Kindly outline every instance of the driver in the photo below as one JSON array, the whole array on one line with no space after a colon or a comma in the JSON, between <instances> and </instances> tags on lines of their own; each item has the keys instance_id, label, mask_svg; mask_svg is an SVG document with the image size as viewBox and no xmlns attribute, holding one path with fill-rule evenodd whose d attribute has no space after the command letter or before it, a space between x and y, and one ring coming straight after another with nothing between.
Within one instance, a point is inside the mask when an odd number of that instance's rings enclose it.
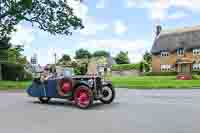
<instances>
[{"instance_id":1,"label":"driver","mask_svg":"<svg viewBox=\"0 0 200 133\"><path fill-rule=\"evenodd\" d=\"M46 68L45 66L43 73L41 75L41 81L43 81L48 80L48 79L53 77L54 75L47 66Z\"/></svg>"}]
</instances>

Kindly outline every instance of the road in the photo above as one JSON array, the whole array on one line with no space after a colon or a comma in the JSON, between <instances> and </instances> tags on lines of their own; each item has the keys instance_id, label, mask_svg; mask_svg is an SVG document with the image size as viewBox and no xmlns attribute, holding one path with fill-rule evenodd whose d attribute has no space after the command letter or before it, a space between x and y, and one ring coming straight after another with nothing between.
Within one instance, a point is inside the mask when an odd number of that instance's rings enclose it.
<instances>
[{"instance_id":1,"label":"road","mask_svg":"<svg viewBox=\"0 0 200 133\"><path fill-rule=\"evenodd\" d=\"M104 105L100 103L96 103L93 107L88 110L81 110L73 106L71 103L54 99L49 105L41 104L35 99L28 97L25 93L13 92L0 92L0 133L57 133L61 132L70 133L200 133L200 90L139 90L117 89L117 97L114 103L110 105Z\"/></svg>"}]
</instances>

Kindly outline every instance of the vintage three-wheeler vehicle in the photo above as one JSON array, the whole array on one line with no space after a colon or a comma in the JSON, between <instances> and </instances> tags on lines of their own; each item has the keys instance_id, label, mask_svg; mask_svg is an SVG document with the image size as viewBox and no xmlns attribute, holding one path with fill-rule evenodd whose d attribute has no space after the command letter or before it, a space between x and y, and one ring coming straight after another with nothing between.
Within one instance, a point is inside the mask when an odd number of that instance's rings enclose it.
<instances>
[{"instance_id":1,"label":"vintage three-wheeler vehicle","mask_svg":"<svg viewBox=\"0 0 200 133\"><path fill-rule=\"evenodd\" d=\"M76 105L78 107L82 109L85 109L89 107L93 104L93 101L101 100L100 101L105 104L109 104L114 100L115 96L115 91L111 81L106 81L100 76L85 75L83 76L75 76L68 71L70 70L64 70L64 74L60 76L54 76L45 80L41 80L41 74L39 74L39 76L34 77L34 78L31 85L27 90L28 95L33 97L37 97L40 101L42 103L48 103L52 97L53 98L66 99L70 101Z\"/></svg>"}]
</instances>

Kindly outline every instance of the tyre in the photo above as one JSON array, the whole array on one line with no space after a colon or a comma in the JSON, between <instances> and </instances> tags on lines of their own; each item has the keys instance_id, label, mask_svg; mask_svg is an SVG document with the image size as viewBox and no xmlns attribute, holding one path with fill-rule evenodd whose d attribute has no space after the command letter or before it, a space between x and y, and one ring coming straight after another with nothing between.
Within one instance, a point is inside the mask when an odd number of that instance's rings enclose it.
<instances>
[{"instance_id":1,"label":"tyre","mask_svg":"<svg viewBox=\"0 0 200 133\"><path fill-rule=\"evenodd\" d=\"M48 97L40 97L39 99L41 103L48 103L50 100L50 98Z\"/></svg>"},{"instance_id":2,"label":"tyre","mask_svg":"<svg viewBox=\"0 0 200 133\"><path fill-rule=\"evenodd\" d=\"M76 106L82 109L85 109L91 106L93 103L94 98L92 90L88 87L83 85L82 85L77 88L76 89L74 93L74 99Z\"/></svg>"},{"instance_id":3,"label":"tyre","mask_svg":"<svg viewBox=\"0 0 200 133\"><path fill-rule=\"evenodd\" d=\"M109 103L113 102L114 99L116 94L115 95L115 91L113 87L106 85L104 85L102 89L102 95L103 95L101 99L100 100L102 103L107 104L111 104Z\"/></svg>"}]
</instances>

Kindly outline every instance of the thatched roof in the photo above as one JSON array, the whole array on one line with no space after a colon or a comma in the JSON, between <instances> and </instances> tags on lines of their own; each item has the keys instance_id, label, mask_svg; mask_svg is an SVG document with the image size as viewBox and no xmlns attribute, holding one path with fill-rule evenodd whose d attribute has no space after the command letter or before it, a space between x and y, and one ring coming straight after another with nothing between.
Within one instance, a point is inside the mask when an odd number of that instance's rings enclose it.
<instances>
[{"instance_id":1,"label":"thatched roof","mask_svg":"<svg viewBox=\"0 0 200 133\"><path fill-rule=\"evenodd\" d=\"M200 49L200 26L196 26L192 27L187 27L174 30L162 31L161 32L155 39L153 46L151 50L152 54L156 54L161 52L162 50L166 50L170 52L172 52L176 50L178 48L183 48L186 50L188 50L192 48L199 47Z\"/></svg>"}]
</instances>

